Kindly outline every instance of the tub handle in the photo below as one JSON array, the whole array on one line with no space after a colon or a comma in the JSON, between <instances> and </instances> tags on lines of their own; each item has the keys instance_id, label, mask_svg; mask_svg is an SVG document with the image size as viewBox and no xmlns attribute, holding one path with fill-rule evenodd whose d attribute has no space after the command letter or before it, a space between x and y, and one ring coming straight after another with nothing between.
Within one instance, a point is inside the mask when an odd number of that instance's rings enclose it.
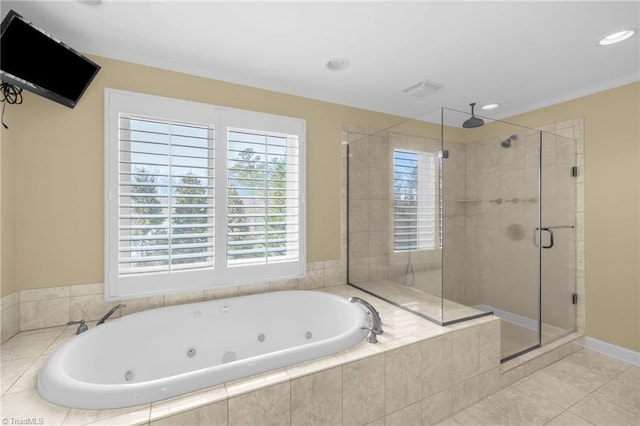
<instances>
[{"instance_id":1,"label":"tub handle","mask_svg":"<svg viewBox=\"0 0 640 426\"><path fill-rule=\"evenodd\" d=\"M73 320L68 322L67 325L72 325L79 324L79 325L76 331L76 335L78 335L88 330L88 327L85 320L83 319L82 319L78 321Z\"/></svg>"}]
</instances>

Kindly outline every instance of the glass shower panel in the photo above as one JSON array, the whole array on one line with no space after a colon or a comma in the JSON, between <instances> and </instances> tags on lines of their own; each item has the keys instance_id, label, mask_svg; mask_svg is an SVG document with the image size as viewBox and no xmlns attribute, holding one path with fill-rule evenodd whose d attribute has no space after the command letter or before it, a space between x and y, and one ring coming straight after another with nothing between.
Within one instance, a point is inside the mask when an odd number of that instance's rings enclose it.
<instances>
[{"instance_id":1,"label":"glass shower panel","mask_svg":"<svg viewBox=\"0 0 640 426\"><path fill-rule=\"evenodd\" d=\"M348 282L361 289L438 322L442 322L441 281L441 258L439 226L439 155L441 147L437 132L430 138L400 125L384 131L350 127L343 132L348 152L347 174L348 228Z\"/></svg>"},{"instance_id":2,"label":"glass shower panel","mask_svg":"<svg viewBox=\"0 0 640 426\"><path fill-rule=\"evenodd\" d=\"M444 326L493 313L501 319L501 359L505 361L574 331L576 327L576 307L574 303L577 273L576 222L578 178L574 177L578 151L570 121L550 126L550 133L476 115L477 119L469 120L471 113L444 108L426 114L419 120L406 120L386 129L369 129L347 124L342 130L347 173L347 246L348 283Z\"/></svg>"},{"instance_id":3,"label":"glass shower panel","mask_svg":"<svg viewBox=\"0 0 640 426\"><path fill-rule=\"evenodd\" d=\"M573 168L577 166L577 145L574 139L554 134L542 132L542 235L542 281L541 285L542 305L542 344L548 343L576 330L576 307L574 300L576 289L576 185L578 170ZM563 130L571 131L571 128Z\"/></svg>"},{"instance_id":4,"label":"glass shower panel","mask_svg":"<svg viewBox=\"0 0 640 426\"><path fill-rule=\"evenodd\" d=\"M443 149L449 154L443 160L443 314L445 322L454 322L471 317L479 312L492 312L501 318L502 358L506 359L540 346L540 249L535 238L539 234L540 218L539 174L540 170L540 135L538 131L484 118L485 125L474 128L461 128L461 124L469 118L469 114L445 109L443 116Z\"/></svg>"}]
</instances>

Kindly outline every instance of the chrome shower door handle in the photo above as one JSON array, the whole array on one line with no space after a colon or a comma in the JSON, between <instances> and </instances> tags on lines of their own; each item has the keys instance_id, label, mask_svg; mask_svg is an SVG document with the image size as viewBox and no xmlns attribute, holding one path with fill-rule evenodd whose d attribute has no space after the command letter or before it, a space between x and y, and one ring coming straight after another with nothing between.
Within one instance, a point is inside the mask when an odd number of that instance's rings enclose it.
<instances>
[{"instance_id":1,"label":"chrome shower door handle","mask_svg":"<svg viewBox=\"0 0 640 426\"><path fill-rule=\"evenodd\" d=\"M536 228L536 231L533 236L533 242L536 247L538 247L537 238L535 237L539 234L540 240L541 248L545 249L549 249L553 247L554 245L554 234L552 228L554 227L542 227L540 228ZM549 234L549 244L545 246L542 242L542 231L547 231ZM539 233L537 231L541 231Z\"/></svg>"},{"instance_id":2,"label":"chrome shower door handle","mask_svg":"<svg viewBox=\"0 0 640 426\"><path fill-rule=\"evenodd\" d=\"M540 228L540 231L547 231L549 234L549 244L547 245L542 244L541 247L544 249L549 249L553 247L554 245L554 234L552 229L547 227L544 227ZM542 234L541 237L542 239Z\"/></svg>"}]
</instances>

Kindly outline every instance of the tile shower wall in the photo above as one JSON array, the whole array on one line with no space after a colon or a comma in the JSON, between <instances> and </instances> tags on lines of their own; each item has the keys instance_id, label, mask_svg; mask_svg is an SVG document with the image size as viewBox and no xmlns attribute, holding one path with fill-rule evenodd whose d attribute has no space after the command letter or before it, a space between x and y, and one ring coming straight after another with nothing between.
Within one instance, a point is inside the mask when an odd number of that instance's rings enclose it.
<instances>
[{"instance_id":1,"label":"tile shower wall","mask_svg":"<svg viewBox=\"0 0 640 426\"><path fill-rule=\"evenodd\" d=\"M346 125L343 132L343 141L349 145L349 242L350 282L360 283L382 279L388 279L397 283L403 283L408 260L408 253L393 252L393 158L395 149L437 153L441 152L441 144L439 139L413 136ZM461 243L465 237L464 227L465 207L453 201L465 197L465 144L448 142L451 159L451 167L444 167L444 217L452 226L444 235L444 244ZM442 250L412 251L412 264L416 277L415 287L434 295L441 296ZM459 283L450 289L464 289L464 271L456 267L445 268L448 281ZM454 252L443 261L453 266L462 256ZM450 297L453 301L457 294L451 293Z\"/></svg>"},{"instance_id":2,"label":"tile shower wall","mask_svg":"<svg viewBox=\"0 0 640 426\"><path fill-rule=\"evenodd\" d=\"M466 251L464 261L466 268L465 289L455 290L460 294L467 294L464 302L468 305L485 304L530 318L538 319L538 268L537 247L533 244L539 211L538 189L539 139L537 130L519 131L518 137L507 150L499 144L510 135L490 138L467 144L466 159ZM583 192L584 188L583 119L576 119L543 127L543 148L542 156L543 174L543 207L544 226L576 225L575 229L555 229L556 245L553 256L545 254L543 282L565 287L559 292L543 291L544 322L570 329L576 315L569 307L570 294L576 286L579 297L577 331L584 331L584 300L583 223L584 217ZM577 179L571 176L571 167L578 165L579 175ZM459 282L446 282L446 286L459 286Z\"/></svg>"},{"instance_id":3,"label":"tile shower wall","mask_svg":"<svg viewBox=\"0 0 640 426\"><path fill-rule=\"evenodd\" d=\"M490 138L467 144L467 201L466 303L470 305L484 304L531 318L537 318L538 301L538 266L537 249L532 240L538 221L538 131L521 131L510 148L502 148L500 142L511 135Z\"/></svg>"},{"instance_id":4,"label":"tile shower wall","mask_svg":"<svg viewBox=\"0 0 640 426\"><path fill-rule=\"evenodd\" d=\"M355 283L368 281L373 279L386 278L388 274L389 253L388 244L390 237L389 229L390 213L389 203L390 181L392 163L389 157L390 148L389 133L365 129L354 126L348 126L347 131L343 132L343 141L348 142L349 154L349 195L348 199L349 259L349 280Z\"/></svg>"}]
</instances>

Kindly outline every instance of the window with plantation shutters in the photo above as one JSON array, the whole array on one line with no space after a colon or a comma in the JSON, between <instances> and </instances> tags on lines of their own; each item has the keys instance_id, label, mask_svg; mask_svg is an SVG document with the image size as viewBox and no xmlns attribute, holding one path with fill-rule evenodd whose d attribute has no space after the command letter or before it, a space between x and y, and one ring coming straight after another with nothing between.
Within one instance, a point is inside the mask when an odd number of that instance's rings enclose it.
<instances>
[{"instance_id":1,"label":"window with plantation shutters","mask_svg":"<svg viewBox=\"0 0 640 426\"><path fill-rule=\"evenodd\" d=\"M437 199L437 161L435 154L427 152L414 152L399 150L394 150L394 169L393 240L394 251L427 250L437 248L440 227L436 227L438 210Z\"/></svg>"},{"instance_id":2,"label":"window with plantation shutters","mask_svg":"<svg viewBox=\"0 0 640 426\"><path fill-rule=\"evenodd\" d=\"M214 268L214 151L213 128L205 125L163 120L126 114L121 114L119 118L119 170L118 183L119 223L118 228L119 258L118 274L123 275L150 272L166 272L202 268Z\"/></svg>"},{"instance_id":3,"label":"window with plantation shutters","mask_svg":"<svg viewBox=\"0 0 640 426\"><path fill-rule=\"evenodd\" d=\"M236 267L247 265L276 263L298 258L299 252L299 235L298 222L299 212L298 137L294 135L261 132L247 129L228 129L228 214L227 257L229 266Z\"/></svg>"},{"instance_id":4,"label":"window with plantation shutters","mask_svg":"<svg viewBox=\"0 0 640 426\"><path fill-rule=\"evenodd\" d=\"M242 284L303 276L305 271L304 229L304 120L226 108L192 102L107 89L105 95L105 291L108 298L121 298Z\"/></svg>"}]
</instances>

